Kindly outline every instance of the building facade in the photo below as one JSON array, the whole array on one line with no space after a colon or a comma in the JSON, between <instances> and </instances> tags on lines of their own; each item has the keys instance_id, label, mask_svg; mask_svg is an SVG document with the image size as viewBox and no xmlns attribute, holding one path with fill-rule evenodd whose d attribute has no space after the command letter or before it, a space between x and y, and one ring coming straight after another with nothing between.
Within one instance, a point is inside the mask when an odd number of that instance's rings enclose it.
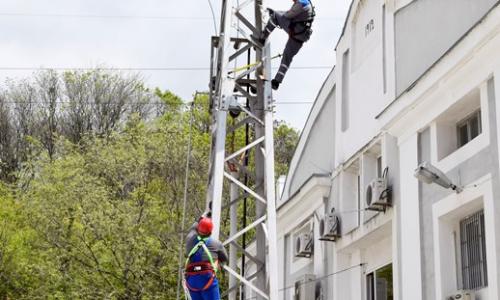
<instances>
[{"instance_id":1,"label":"building facade","mask_svg":"<svg viewBox=\"0 0 500 300\"><path fill-rule=\"evenodd\" d=\"M392 299L445 299L464 290L477 300L500 299L500 179L499 175L500 105L500 1L486 0L353 0L342 34L336 46L337 64L329 75L320 91L304 128L279 199L277 216L281 297L288 300L335 299L371 300ZM415 171L423 162L440 169L459 191L416 179Z\"/></svg>"}]
</instances>

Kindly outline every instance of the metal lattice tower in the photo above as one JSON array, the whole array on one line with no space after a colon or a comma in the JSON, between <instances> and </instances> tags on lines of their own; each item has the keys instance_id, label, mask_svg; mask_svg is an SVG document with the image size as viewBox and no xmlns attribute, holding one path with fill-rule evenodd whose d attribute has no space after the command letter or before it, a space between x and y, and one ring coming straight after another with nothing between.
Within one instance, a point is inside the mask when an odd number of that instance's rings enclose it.
<instances>
[{"instance_id":1,"label":"metal lattice tower","mask_svg":"<svg viewBox=\"0 0 500 300\"><path fill-rule=\"evenodd\" d=\"M238 287L246 287L253 290L258 300L265 299L278 300L278 277L274 167L273 122L273 104L271 86L271 59L269 41L264 46L251 40L250 35L258 36L264 25L263 0L247 0L240 3L233 0L223 0L219 37L212 37L211 71L211 88L210 97L212 120L212 142L207 199L207 206L211 203L214 226L213 237L222 240L224 244L230 246L230 263L225 268L230 275L229 300L235 300ZM253 139L246 146L231 153L226 153L226 138L239 128L248 124L254 130ZM256 215L252 223L243 228L236 212L239 201L246 197L255 202ZM241 237L252 229L255 229L255 250L251 253L239 243ZM253 272L246 271L242 275L236 268L238 253L243 255L254 265ZM230 210L230 234L223 234L220 230L222 212L225 208ZM249 52L252 52L256 62L236 69L230 67L240 56L246 61ZM251 171L242 164L239 158L252 152L254 160L254 167ZM240 114L231 127L228 121L228 114ZM252 177L251 184L246 184L240 178L243 173ZM229 190L228 195L223 195L224 181L228 181ZM250 85L257 89L256 96L247 91ZM244 15L252 16L253 22Z\"/></svg>"}]
</instances>

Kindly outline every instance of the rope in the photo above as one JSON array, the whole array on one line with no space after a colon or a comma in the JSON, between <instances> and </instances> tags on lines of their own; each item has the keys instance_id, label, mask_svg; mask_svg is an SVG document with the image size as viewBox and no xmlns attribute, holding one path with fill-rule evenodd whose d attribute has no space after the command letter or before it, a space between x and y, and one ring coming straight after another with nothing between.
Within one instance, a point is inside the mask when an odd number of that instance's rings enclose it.
<instances>
[{"instance_id":1,"label":"rope","mask_svg":"<svg viewBox=\"0 0 500 300\"><path fill-rule=\"evenodd\" d=\"M242 66L243 67L236 68L228 72L230 74L245 70L258 65L262 63L262 61L257 61L259 62L256 62ZM271 60L283 56L280 54L274 55L276 56L271 57Z\"/></svg>"}]
</instances>

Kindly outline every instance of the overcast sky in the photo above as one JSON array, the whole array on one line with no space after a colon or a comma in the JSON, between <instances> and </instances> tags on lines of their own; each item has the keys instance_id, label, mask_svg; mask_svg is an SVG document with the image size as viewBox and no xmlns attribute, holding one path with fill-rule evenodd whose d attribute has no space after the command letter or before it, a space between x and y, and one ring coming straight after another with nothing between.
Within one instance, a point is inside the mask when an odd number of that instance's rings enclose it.
<instances>
[{"instance_id":1,"label":"overcast sky","mask_svg":"<svg viewBox=\"0 0 500 300\"><path fill-rule=\"evenodd\" d=\"M160 0L0 0L0 84L4 86L6 78L19 78L29 76L33 71L6 70L1 68L78 67L88 67L101 66L121 68L209 67L210 37L214 32L208 0L186 0L182 1ZM322 66L333 66L335 62L334 46L340 34L350 0L314 0L317 14L312 37L297 56L292 65L299 67ZM330 69L291 69L280 88L274 95L277 102L312 102ZM141 71L148 85L170 90L186 100L190 99L195 91L206 91L208 86L208 70L186 71ZM277 117L301 130L306 120L311 104L277 104ZM273 54L281 53L287 37L283 30L272 34L271 42ZM269 6L279 10L287 10L292 2L288 0L270 0ZM221 0L212 0L218 21Z\"/></svg>"}]
</instances>

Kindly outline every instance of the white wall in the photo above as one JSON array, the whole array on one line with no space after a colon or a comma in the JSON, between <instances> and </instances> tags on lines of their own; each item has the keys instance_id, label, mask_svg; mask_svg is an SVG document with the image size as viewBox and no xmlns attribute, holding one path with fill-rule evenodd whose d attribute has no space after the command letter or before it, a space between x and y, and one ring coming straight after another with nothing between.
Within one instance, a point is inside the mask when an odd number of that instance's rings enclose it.
<instances>
[{"instance_id":1,"label":"white wall","mask_svg":"<svg viewBox=\"0 0 500 300\"><path fill-rule=\"evenodd\" d=\"M334 128L335 124L335 108L336 94L335 67L325 80L319 92L315 102L310 112L306 123L299 140L290 164L283 191L283 193L278 202L278 207L287 201L291 198L312 174L327 174L333 171L333 167L335 142Z\"/></svg>"},{"instance_id":2,"label":"white wall","mask_svg":"<svg viewBox=\"0 0 500 300\"><path fill-rule=\"evenodd\" d=\"M335 88L328 96L324 102L318 115L315 117L314 122L307 136L301 137L306 139L306 143L303 149L297 164L289 180L288 195L293 195L312 174L328 174L332 172L333 168L334 137L333 133L334 129L335 101Z\"/></svg>"},{"instance_id":3,"label":"white wall","mask_svg":"<svg viewBox=\"0 0 500 300\"><path fill-rule=\"evenodd\" d=\"M314 177L308 181L296 195L288 200L277 212L277 230L280 248L283 249L282 255L279 255L280 273L279 285L280 289L286 288L294 284L295 281L305 274L315 274L319 277L326 272L326 268L323 255L325 246L319 239L319 219L323 216L325 209L325 203L324 198L329 196L331 180L327 177ZM311 223L314 233L314 253L311 258L298 258L294 257L294 233L306 223ZM293 287L280 292L281 299L292 299Z\"/></svg>"},{"instance_id":4,"label":"white wall","mask_svg":"<svg viewBox=\"0 0 500 300\"><path fill-rule=\"evenodd\" d=\"M385 20L386 38L385 54L386 58L386 77L387 85L384 93L383 48L382 19L384 1L375 0L371 1L355 1L343 35L337 47L337 91L338 99L342 99L343 94L347 92L342 90L343 84L342 71L344 67L342 57L344 53L348 48L350 53L349 96L349 126L344 132L341 127L343 109L341 101L337 101L337 122L336 137L338 141L336 147L336 165L339 165L345 161L380 132L380 124L375 118L387 103L391 93L389 93L393 85L392 80L391 58L389 55L392 51L390 42L392 34L390 23L392 19L391 6L386 7L386 16Z\"/></svg>"},{"instance_id":5,"label":"white wall","mask_svg":"<svg viewBox=\"0 0 500 300\"><path fill-rule=\"evenodd\" d=\"M419 200L418 196L419 192L417 179L413 176L414 170L418 164L418 135L416 134L403 141L399 141L399 149L401 182L400 189L401 193L400 210L400 218L401 222L400 235L401 240L400 244L401 250L401 255L400 259L401 267L401 298L411 300L422 299L422 285L421 287L422 276L421 272L420 235Z\"/></svg>"},{"instance_id":6,"label":"white wall","mask_svg":"<svg viewBox=\"0 0 500 300\"><path fill-rule=\"evenodd\" d=\"M388 91L384 94L381 72L382 47L378 13L381 13L382 1L356 1L343 37L337 46L338 63L345 50L350 49L352 61L350 84L350 109L349 128L344 132L340 129L342 86L342 64L336 67L336 87L334 146L329 158L335 158L333 178L315 179L301 187L290 202L283 205L278 213L278 231L281 239L307 218L314 219L315 212L318 217L333 205L338 212L358 210L356 185L360 167L367 173L362 174L361 182L364 188L373 175L373 157L362 148L383 130L388 132L382 136L381 150L384 167L390 166L389 180L392 184L394 205L386 214L370 215L361 212L364 222L358 220L360 213L342 217L343 237L333 244L325 244L317 240L313 258L289 264L290 274L283 275L292 277L306 269L318 275L341 271L362 263L364 268L353 268L332 276L333 287L326 295L333 295L335 299L365 299L365 273L392 262L393 266L394 299L422 299L426 274L422 273L422 230L419 202L422 195L418 182L413 174L418 162L418 133L430 126L432 162L445 171L451 170L471 156L490 146L491 140L487 134L448 159L438 156L438 123L442 114L475 88L479 88L481 108L488 108L485 82L494 75L496 91L500 91L500 9L496 10L465 39L409 92L397 99L379 118L375 118L394 98L394 61L388 60ZM436 283L436 299L441 299L455 288L451 259L445 250L449 248L450 212L475 207L477 199L484 205L488 239L488 271L490 283L486 291L481 291L482 299L499 299L500 280L498 275L500 250L500 205L495 204L492 187L481 194L441 199L433 208L433 237L424 237L433 239ZM313 171L302 168L317 152L300 150L307 154L303 157L298 156L293 167L305 171L297 178ZM354 25L371 20L373 15L374 25L366 41ZM390 11L409 3L409 0L387 1L386 8ZM391 14L387 14L387 41L393 41ZM489 115L485 115L483 132L488 133ZM349 159L357 162L357 169L343 164ZM500 119L500 105L495 105L497 120ZM356 49L364 44L372 50ZM386 52L394 51L388 42ZM325 206L322 201L324 197L330 197ZM323 133L318 133L315 139L320 140ZM280 267L284 269L287 262L283 261ZM500 141L500 129L496 133ZM332 257L331 262L323 256ZM359 114L353 111L359 107Z\"/></svg>"},{"instance_id":7,"label":"white wall","mask_svg":"<svg viewBox=\"0 0 500 300\"><path fill-rule=\"evenodd\" d=\"M391 249L392 242L390 230L383 237L366 244L339 251L338 248L336 254L335 271L337 274L334 278L335 283L334 292L335 299L343 299L362 300L366 299L366 274L374 271L386 265L393 263L392 247Z\"/></svg>"},{"instance_id":8,"label":"white wall","mask_svg":"<svg viewBox=\"0 0 500 300\"><path fill-rule=\"evenodd\" d=\"M477 22L481 19L498 0L477 0L473 1L467 0L419 0L411 3L397 12L395 18L396 31L395 36L396 54L397 92L398 96L409 87L449 49Z\"/></svg>"}]
</instances>

